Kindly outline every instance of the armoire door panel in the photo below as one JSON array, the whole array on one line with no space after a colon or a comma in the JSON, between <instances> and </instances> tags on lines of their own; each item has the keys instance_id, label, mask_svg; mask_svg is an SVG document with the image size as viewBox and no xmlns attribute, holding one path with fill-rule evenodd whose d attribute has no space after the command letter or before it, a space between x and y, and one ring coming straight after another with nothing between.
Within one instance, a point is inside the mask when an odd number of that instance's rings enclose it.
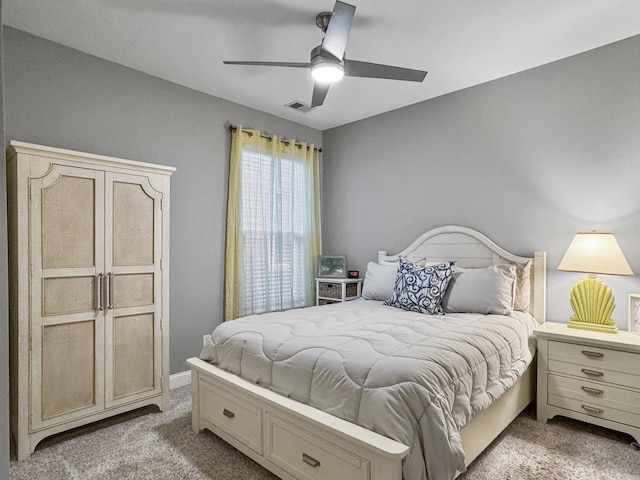
<instances>
[{"instance_id":1,"label":"armoire door panel","mask_svg":"<svg viewBox=\"0 0 640 480\"><path fill-rule=\"evenodd\" d=\"M113 266L149 265L154 263L155 254L154 247L155 198L147 194L141 184L118 181L113 182L113 235L112 240Z\"/></svg>"},{"instance_id":2,"label":"armoire door panel","mask_svg":"<svg viewBox=\"0 0 640 480\"><path fill-rule=\"evenodd\" d=\"M91 169L52 163L44 176L30 179L30 198L29 207L31 283L30 292L31 313L30 334L32 346L30 357L32 373L30 378L32 401L30 425L35 430L90 414L104 407L103 361L104 351L103 315L97 308L97 276L104 268L104 173Z\"/></svg>"},{"instance_id":3,"label":"armoire door panel","mask_svg":"<svg viewBox=\"0 0 640 480\"><path fill-rule=\"evenodd\" d=\"M153 305L155 301L154 288L154 273L137 274L118 274L114 276L113 283L113 300L115 308L125 308L141 306Z\"/></svg>"},{"instance_id":4,"label":"armoire door panel","mask_svg":"<svg viewBox=\"0 0 640 480\"><path fill-rule=\"evenodd\" d=\"M97 308L97 278L94 274L90 276L60 277L44 278L42 291L43 299L42 315L47 316L60 315L95 311Z\"/></svg>"},{"instance_id":5,"label":"armoire door panel","mask_svg":"<svg viewBox=\"0 0 640 480\"><path fill-rule=\"evenodd\" d=\"M105 235L106 239L105 261L108 272L108 303L110 307L106 313L107 329L113 333L106 338L106 406L114 406L126 403L161 390L162 362L161 305L157 300L161 298L162 272L161 267L163 222L161 209L162 193L153 187L148 176L107 173L105 183L106 226Z\"/></svg>"},{"instance_id":6,"label":"armoire door panel","mask_svg":"<svg viewBox=\"0 0 640 480\"><path fill-rule=\"evenodd\" d=\"M91 321L74 323L51 325L43 327L42 348L42 383L41 390L42 412L42 420L45 420L96 405L96 350L95 346L96 340L95 322Z\"/></svg>"},{"instance_id":7,"label":"armoire door panel","mask_svg":"<svg viewBox=\"0 0 640 480\"><path fill-rule=\"evenodd\" d=\"M95 265L96 202L95 193L96 187L94 179L63 175L53 184L44 188L42 192L42 269L66 267L83 267Z\"/></svg>"},{"instance_id":8,"label":"armoire door panel","mask_svg":"<svg viewBox=\"0 0 640 480\"><path fill-rule=\"evenodd\" d=\"M114 367L113 398L117 399L156 388L155 375L155 331L156 327L153 313L136 315L118 316L113 319L113 349Z\"/></svg>"}]
</instances>

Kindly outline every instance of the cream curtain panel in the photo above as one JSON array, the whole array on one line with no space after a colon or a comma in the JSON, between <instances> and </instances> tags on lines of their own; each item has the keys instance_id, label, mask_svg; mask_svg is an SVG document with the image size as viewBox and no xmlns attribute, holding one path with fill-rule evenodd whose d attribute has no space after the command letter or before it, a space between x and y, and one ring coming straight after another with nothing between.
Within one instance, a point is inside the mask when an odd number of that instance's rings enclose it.
<instances>
[{"instance_id":1,"label":"cream curtain panel","mask_svg":"<svg viewBox=\"0 0 640 480\"><path fill-rule=\"evenodd\" d=\"M225 321L250 314L308 306L314 303L315 273L317 256L321 251L319 161L317 149L303 142L284 141L275 136L266 137L256 130L243 130L239 127L232 130L225 263Z\"/></svg>"}]
</instances>

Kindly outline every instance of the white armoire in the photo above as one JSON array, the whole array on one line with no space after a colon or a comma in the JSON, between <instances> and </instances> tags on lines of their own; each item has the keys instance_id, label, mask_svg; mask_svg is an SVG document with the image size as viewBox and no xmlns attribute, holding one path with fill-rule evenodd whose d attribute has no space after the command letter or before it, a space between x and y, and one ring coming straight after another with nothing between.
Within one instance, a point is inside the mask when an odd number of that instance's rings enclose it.
<instances>
[{"instance_id":1,"label":"white armoire","mask_svg":"<svg viewBox=\"0 0 640 480\"><path fill-rule=\"evenodd\" d=\"M169 325L169 180L174 168L12 141L7 166L9 211L10 289L10 425L17 458L22 459L30 455L41 440L50 435L143 406L156 404L161 410L168 406Z\"/></svg>"}]
</instances>

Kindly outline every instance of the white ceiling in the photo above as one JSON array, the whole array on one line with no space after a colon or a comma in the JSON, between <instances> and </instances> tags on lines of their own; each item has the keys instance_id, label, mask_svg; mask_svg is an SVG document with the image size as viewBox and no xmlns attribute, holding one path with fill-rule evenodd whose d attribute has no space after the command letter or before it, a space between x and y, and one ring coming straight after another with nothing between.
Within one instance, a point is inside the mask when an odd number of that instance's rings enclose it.
<instances>
[{"instance_id":1,"label":"white ceiling","mask_svg":"<svg viewBox=\"0 0 640 480\"><path fill-rule=\"evenodd\" d=\"M222 65L222 60L249 60L309 62L309 51L321 42L324 33L314 25L316 13L333 10L334 0L303 1L298 0L4 0L2 7L4 24L79 50L194 89L322 130L358 120L547 63L626 38L640 34L640 0L350 0L357 8L346 51L348 58L430 71L423 83L347 77L331 88L323 106L304 114L283 106L295 100L311 103L312 81L306 69Z\"/></svg>"}]
</instances>

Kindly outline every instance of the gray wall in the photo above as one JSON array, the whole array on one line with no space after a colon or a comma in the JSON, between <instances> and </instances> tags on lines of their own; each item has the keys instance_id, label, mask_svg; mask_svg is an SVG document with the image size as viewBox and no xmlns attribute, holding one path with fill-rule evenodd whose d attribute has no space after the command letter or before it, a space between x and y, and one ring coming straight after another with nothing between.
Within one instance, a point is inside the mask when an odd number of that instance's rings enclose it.
<instances>
[{"instance_id":1,"label":"gray wall","mask_svg":"<svg viewBox=\"0 0 640 480\"><path fill-rule=\"evenodd\" d=\"M323 247L326 254L347 254L350 268L364 270L368 261L375 260L378 249L397 253L424 231L443 224L456 224L480 230L506 249L527 256L535 250L548 250L548 320L566 322L571 312L568 300L570 289L583 275L555 271L575 232L592 229L613 231L635 272L640 273L640 100L640 36L525 72L324 132ZM627 329L627 294L640 291L639 277L604 277L618 299L614 319L621 328Z\"/></svg>"},{"instance_id":2,"label":"gray wall","mask_svg":"<svg viewBox=\"0 0 640 480\"><path fill-rule=\"evenodd\" d=\"M172 177L171 226L171 373L187 370L185 358L199 354L203 334L208 333L222 320L223 284L223 261L226 209L227 168L230 145L227 123L237 124L284 136L321 144L321 132L223 100L203 94L79 52L10 28L4 28L6 138L69 149L174 166L178 168Z\"/></svg>"},{"instance_id":3,"label":"gray wall","mask_svg":"<svg viewBox=\"0 0 640 480\"><path fill-rule=\"evenodd\" d=\"M8 376L9 372L8 361L8 290L7 237L6 194L6 172L5 168L0 168L0 479L9 479L9 399ZM0 143L4 145L5 134L4 115L3 57L2 27L2 1L0 0Z\"/></svg>"}]
</instances>

